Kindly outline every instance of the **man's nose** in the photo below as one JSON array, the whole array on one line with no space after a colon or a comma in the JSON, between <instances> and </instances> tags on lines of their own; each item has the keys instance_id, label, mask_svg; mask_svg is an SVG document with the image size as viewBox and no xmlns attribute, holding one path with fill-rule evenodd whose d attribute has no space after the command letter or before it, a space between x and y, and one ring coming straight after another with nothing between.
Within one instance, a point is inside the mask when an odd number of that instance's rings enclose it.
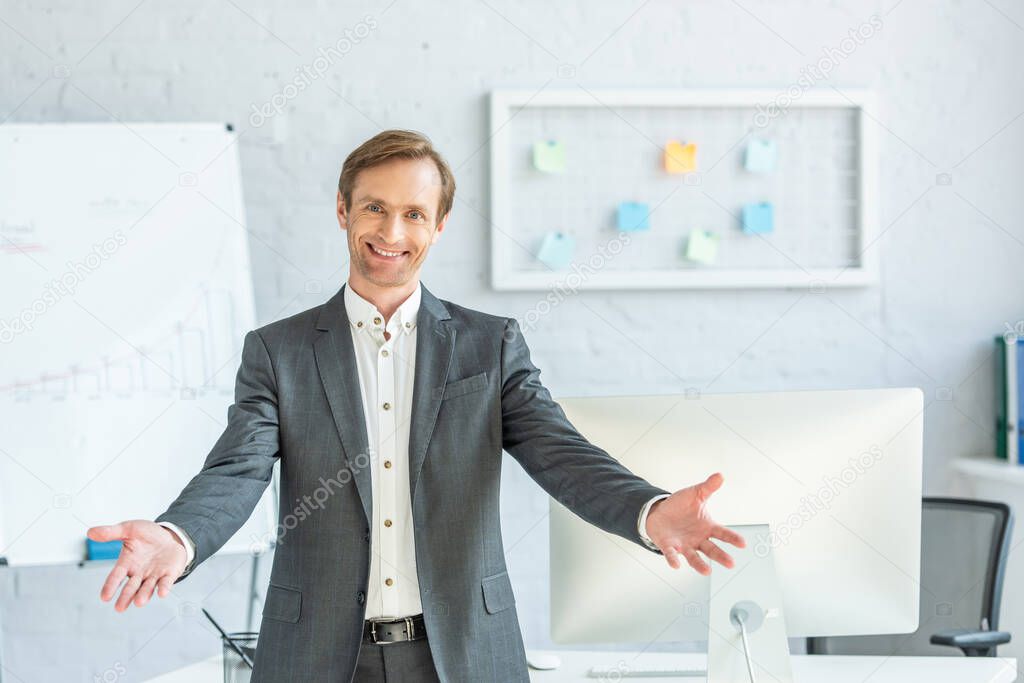
<instances>
[{"instance_id":1,"label":"man's nose","mask_svg":"<svg viewBox=\"0 0 1024 683\"><path fill-rule=\"evenodd\" d=\"M380 235L384 240L390 244L397 244L402 241L405 235L405 228L401 215L394 215L387 221L383 227Z\"/></svg>"}]
</instances>

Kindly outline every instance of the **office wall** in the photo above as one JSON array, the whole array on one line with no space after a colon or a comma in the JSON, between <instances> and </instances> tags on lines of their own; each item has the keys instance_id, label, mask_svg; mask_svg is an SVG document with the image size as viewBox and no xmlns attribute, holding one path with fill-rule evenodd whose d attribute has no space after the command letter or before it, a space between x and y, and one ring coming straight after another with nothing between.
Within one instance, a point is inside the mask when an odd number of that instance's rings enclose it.
<instances>
[{"instance_id":1,"label":"office wall","mask_svg":"<svg viewBox=\"0 0 1024 683\"><path fill-rule=\"evenodd\" d=\"M264 323L318 304L339 287L347 271L346 247L332 214L337 173L349 149L384 127L407 127L427 132L456 168L459 196L448 229L428 260L423 280L439 297L522 320L544 293L496 293L489 288L486 94L494 87L799 87L801 77L819 87L874 87L882 104L872 116L880 130L881 200L881 285L849 291L609 292L570 295L532 325L527 337L544 380L556 395L613 393L920 386L926 395L926 490L941 493L950 484L946 464L956 456L989 452L992 442L992 337L1024 317L1024 227L1019 157L1024 141L1024 76L1018 67L1024 14L1014 2L905 1L684 2L452 3L201 2L79 4L10 0L0 13L0 121L227 120L239 130L259 318ZM215 559L175 589L175 596L121 616L97 602L102 570L69 568L1 572L4 674L10 680L138 680L217 650L216 640L202 625L195 605L211 605L231 628L242 628L248 577L245 557ZM528 645L547 644L547 498L510 460L503 501L506 547ZM854 42L848 34L875 20L872 37Z\"/></svg>"}]
</instances>

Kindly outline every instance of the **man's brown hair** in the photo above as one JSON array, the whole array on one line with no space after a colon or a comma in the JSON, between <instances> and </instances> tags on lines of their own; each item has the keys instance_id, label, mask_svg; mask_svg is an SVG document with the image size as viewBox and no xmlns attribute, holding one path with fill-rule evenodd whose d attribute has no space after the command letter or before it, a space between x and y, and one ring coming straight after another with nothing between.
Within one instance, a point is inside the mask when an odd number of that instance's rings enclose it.
<instances>
[{"instance_id":1,"label":"man's brown hair","mask_svg":"<svg viewBox=\"0 0 1024 683\"><path fill-rule=\"evenodd\" d=\"M453 205L455 190L455 179L447 163L433 147L429 137L415 131L407 130L393 129L383 131L364 142L349 154L343 165L338 184L346 209L351 209L352 193L359 172L394 159L431 159L437 168L440 179L441 191L435 225L448 214Z\"/></svg>"}]
</instances>

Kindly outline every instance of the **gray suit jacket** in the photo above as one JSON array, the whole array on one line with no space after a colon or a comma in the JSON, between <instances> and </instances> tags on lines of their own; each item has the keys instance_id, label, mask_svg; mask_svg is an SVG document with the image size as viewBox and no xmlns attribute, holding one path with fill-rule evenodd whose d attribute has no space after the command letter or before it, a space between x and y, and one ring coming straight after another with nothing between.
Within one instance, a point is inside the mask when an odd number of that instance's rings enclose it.
<instances>
[{"instance_id":1,"label":"gray suit jacket","mask_svg":"<svg viewBox=\"0 0 1024 683\"><path fill-rule=\"evenodd\" d=\"M423 286L418 325L409 459L417 570L429 644L441 681L456 683L528 681L524 647L504 555L499 520L499 483L503 448L553 497L589 523L642 545L636 529L640 510L651 497L665 492L632 473L576 431L542 384L516 320L473 311L436 298ZM369 453L354 352L341 289L325 304L246 333L227 426L198 473L157 521L169 521L183 528L197 545L193 568L217 551L245 522L271 479L272 465L281 458L281 510L271 577L264 606L252 682L351 681L359 649L369 572L371 499ZM323 498L323 505L305 513L296 500Z\"/></svg>"}]
</instances>

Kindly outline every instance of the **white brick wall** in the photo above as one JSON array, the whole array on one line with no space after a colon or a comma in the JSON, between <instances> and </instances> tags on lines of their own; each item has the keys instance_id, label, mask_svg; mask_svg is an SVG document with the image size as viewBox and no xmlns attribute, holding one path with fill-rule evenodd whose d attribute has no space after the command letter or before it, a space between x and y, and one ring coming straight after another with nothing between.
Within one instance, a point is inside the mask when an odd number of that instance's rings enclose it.
<instances>
[{"instance_id":1,"label":"white brick wall","mask_svg":"<svg viewBox=\"0 0 1024 683\"><path fill-rule=\"evenodd\" d=\"M991 449L992 409L991 337L1024 315L1024 231L1019 156L1024 137L1024 105L1019 49L1024 10L1002 0L989 4L954 1L716 2L412 3L261 2L93 3L6 1L0 9L0 121L227 120L239 130L249 227L274 250L252 241L258 314L262 323L318 304L340 285L347 271L345 245L332 214L339 165L350 149L383 126L426 131L458 170L459 198L447 232L429 259L423 280L440 296L492 312L520 316L532 307L536 295L492 292L487 285L488 225L475 210L487 214L486 94L494 87L538 87L553 77L555 86L786 86L874 12L883 18L883 30L836 67L828 84L875 87L881 94L882 238L883 283L879 288L816 294L799 291L593 293L570 298L528 335L536 361L555 394L680 391L689 385L717 391L917 385L926 391L926 489L945 491L948 459ZM241 558L217 558L174 590L177 596L119 616L97 599L105 568L51 568L0 572L5 681L138 680L218 650L216 639L182 603L203 603L232 628L242 628L248 571ZM547 643L546 496L510 461L504 503L507 548L528 645ZM252 128L249 116L327 48L349 35L348 51L261 127ZM574 64L576 79L557 80L558 64ZM935 176L952 172L952 186L936 186ZM952 401L935 400L941 387L952 387ZM71 69L67 78L53 76L60 64ZM376 25L360 38L359 23Z\"/></svg>"}]
</instances>

